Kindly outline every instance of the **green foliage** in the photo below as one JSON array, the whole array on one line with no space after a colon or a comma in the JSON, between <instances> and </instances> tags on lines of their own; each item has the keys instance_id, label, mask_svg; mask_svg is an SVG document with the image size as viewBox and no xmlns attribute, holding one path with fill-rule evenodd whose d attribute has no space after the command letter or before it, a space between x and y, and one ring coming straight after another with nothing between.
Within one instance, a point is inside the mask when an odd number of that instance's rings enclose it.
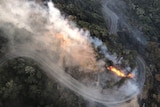
<instances>
[{"instance_id":1,"label":"green foliage","mask_svg":"<svg viewBox=\"0 0 160 107\"><path fill-rule=\"evenodd\" d=\"M52 82L42 71L35 62L29 59L23 58L18 58L7 62L0 71L0 107L58 107L85 107L84 101L79 97L69 90L60 85L54 81ZM115 35L109 35L106 26L103 16L101 12L101 5L99 0L53 0L55 6L59 8L63 15L64 13L69 20L73 20L77 23L79 27L81 27L90 31L91 36L94 36L100 38L112 53L116 52L119 58L123 55L125 60L122 63L127 66L129 62L132 69L136 66L134 62L137 52L134 50L125 50L123 45L116 39L120 39ZM153 39L158 42L158 37L160 38L159 34L160 30L157 30L158 26L160 29L160 19L159 6L155 2L155 0L146 0L148 1L140 0L141 1L135 0L130 0L131 14L137 15L133 18L138 18L138 23L142 24L142 29L149 38L150 40ZM160 54L158 45L155 43L150 43L148 47L150 55L151 61L154 57L158 70L160 66L159 63L160 59L159 56ZM1 44L5 43L5 40L0 38L0 48L3 47ZM79 74L74 73L78 78ZM156 39L151 37L156 35ZM149 2L152 6L148 6ZM157 56L153 55L157 54ZM1 52L2 48L0 51Z\"/></svg>"},{"instance_id":2,"label":"green foliage","mask_svg":"<svg viewBox=\"0 0 160 107\"><path fill-rule=\"evenodd\" d=\"M130 15L133 16L131 17L136 19L134 21L141 26L143 31L149 40L151 40L152 36L156 36L154 37L158 38L160 38L160 29L159 31L160 27L160 9L159 4L160 6L160 1L156 0L144 0L146 1L140 0L141 1L137 0L129 0L129 2L127 1L129 3L131 11L130 10ZM159 42L159 40L157 39L156 42Z\"/></svg>"},{"instance_id":3,"label":"green foliage","mask_svg":"<svg viewBox=\"0 0 160 107\"><path fill-rule=\"evenodd\" d=\"M74 93L55 82L51 82L42 71L35 62L30 59L24 58L16 58L5 63L0 70L0 97L1 95L0 102L0 107L8 107L12 105L12 107L77 107L74 105L79 105L79 107L81 107L82 101L80 105L79 104L80 98L75 95ZM72 101L75 101L73 106ZM71 97L67 98L69 97L67 96L73 96Z\"/></svg>"},{"instance_id":4,"label":"green foliage","mask_svg":"<svg viewBox=\"0 0 160 107\"><path fill-rule=\"evenodd\" d=\"M108 31L106 27L106 24L101 11L101 6L100 1L96 0L86 0L88 1L80 0L68 0L63 2L65 3L61 3L64 1L62 0L60 2L56 0L53 0L53 1L59 9L66 14L70 15L69 16L69 19L73 19L80 27L86 29L90 31L91 36L100 38L107 46L109 50L110 51L114 53L114 52L120 55L122 55L121 53L124 49L123 45L119 42L116 42L118 38L116 35L110 35L109 36ZM140 10L137 11L141 14L144 14L144 12L142 9ZM134 57L133 55L132 57ZM130 59L129 61L131 61ZM133 60L132 61L133 63Z\"/></svg>"},{"instance_id":5,"label":"green foliage","mask_svg":"<svg viewBox=\"0 0 160 107\"><path fill-rule=\"evenodd\" d=\"M54 0L53 1L58 8L64 13L72 16L73 17L77 17L73 19L76 21L74 22L78 22L77 23L80 27L87 28L90 32L91 30L91 34L93 37L93 35L98 37L102 36L102 34L106 36L108 35L106 29L106 25L101 12L101 5L99 1L97 0L89 0L85 1L81 0L66 0L68 1L62 0L60 1Z\"/></svg>"},{"instance_id":6,"label":"green foliage","mask_svg":"<svg viewBox=\"0 0 160 107\"><path fill-rule=\"evenodd\" d=\"M130 0L130 4L128 5L132 5L131 9L130 13L131 11L132 16L135 16L136 20L134 20L140 27L141 25L142 30L144 33L146 37L149 42L146 49L147 49L148 53L149 54L150 54L149 58L146 59L151 60L148 62L157 64L156 65L158 64L160 60L159 59L160 51L159 53L160 47L158 45L160 41L160 10L159 4L160 6L160 1L158 0L149 0L145 1L141 0ZM159 65L155 68L158 68L159 71Z\"/></svg>"}]
</instances>

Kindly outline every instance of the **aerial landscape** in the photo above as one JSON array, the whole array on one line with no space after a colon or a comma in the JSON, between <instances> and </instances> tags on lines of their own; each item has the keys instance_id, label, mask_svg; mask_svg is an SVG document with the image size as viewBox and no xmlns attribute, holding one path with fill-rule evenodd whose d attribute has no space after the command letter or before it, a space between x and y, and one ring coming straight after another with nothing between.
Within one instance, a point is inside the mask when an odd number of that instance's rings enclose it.
<instances>
[{"instance_id":1,"label":"aerial landscape","mask_svg":"<svg viewBox=\"0 0 160 107\"><path fill-rule=\"evenodd\" d=\"M160 107L160 0L0 0L0 107Z\"/></svg>"}]
</instances>

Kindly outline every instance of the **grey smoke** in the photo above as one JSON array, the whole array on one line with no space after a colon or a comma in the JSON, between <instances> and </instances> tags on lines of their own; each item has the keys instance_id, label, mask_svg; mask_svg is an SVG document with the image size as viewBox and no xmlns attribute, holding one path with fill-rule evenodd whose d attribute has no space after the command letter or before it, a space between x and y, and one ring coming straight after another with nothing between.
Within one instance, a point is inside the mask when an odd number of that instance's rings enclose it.
<instances>
[{"instance_id":1,"label":"grey smoke","mask_svg":"<svg viewBox=\"0 0 160 107\"><path fill-rule=\"evenodd\" d=\"M109 33L112 34L116 34L117 32L117 26L119 17L111 10L108 6L111 1L112 0L105 0L107 1L103 1L102 5L103 3L102 8L102 12L104 13L104 17L108 25L109 29Z\"/></svg>"},{"instance_id":2,"label":"grey smoke","mask_svg":"<svg viewBox=\"0 0 160 107\"><path fill-rule=\"evenodd\" d=\"M130 35L143 45L146 45L147 43L146 39L144 38L143 33L139 30L141 29L136 28L136 26L135 25L131 25L129 21L129 16L126 15L128 9L130 9L126 6L128 5L123 1L125 0L102 0L102 11L104 15L104 17L107 23L108 27L110 31L110 34L114 34L117 35L117 32L120 31L124 31L129 32Z\"/></svg>"},{"instance_id":3,"label":"grey smoke","mask_svg":"<svg viewBox=\"0 0 160 107\"><path fill-rule=\"evenodd\" d=\"M3 36L8 39L8 53L6 57L13 58L21 56L23 57L27 57L31 58L39 63L41 68L44 70L47 75L58 80L61 83L72 90L81 95L88 100L95 102L101 103L105 105L118 103L122 103L129 100L134 97L139 93L139 90L133 79L126 81L125 85L119 89L115 88L112 90L104 90L105 94L100 93L102 89L98 84L100 79L93 81L87 80L92 83L82 84L81 81L77 81L64 71L64 66L78 66L83 73L90 72L94 72L99 69L102 65L106 65L104 61L97 61L96 59L94 50L91 43L94 43L95 48L100 47L100 52L105 55L105 57L111 60L116 64L116 54L110 54L106 46L97 38L91 38L89 32L78 28L74 26L74 24L70 25L70 22L66 18L62 16L59 10L55 8L52 2L48 2L49 9L45 9L33 2L28 2L21 0L11 1L13 0L0 0L0 28L4 34ZM82 81L86 82L86 78Z\"/></svg>"},{"instance_id":4,"label":"grey smoke","mask_svg":"<svg viewBox=\"0 0 160 107\"><path fill-rule=\"evenodd\" d=\"M122 0L102 0L102 11L107 24L110 31L110 34L114 34L118 36L121 36L117 34L117 32L122 31L124 31L128 33L130 35L127 35L133 39L133 43L136 40L137 41L143 45L146 45L147 43L146 39L144 38L143 34L139 29L129 23L131 22L127 21L129 20L129 18L126 14L128 8L126 3ZM108 107L111 107L139 107L138 102L136 97L128 103L124 103L123 105L118 105L116 106L117 105L112 106L112 105Z\"/></svg>"},{"instance_id":5,"label":"grey smoke","mask_svg":"<svg viewBox=\"0 0 160 107\"><path fill-rule=\"evenodd\" d=\"M103 44L103 42L99 39L95 37L96 38L90 38L91 42L94 44L95 48L100 48L100 53L104 55L106 59L107 58L109 60L110 60L115 64L121 64L121 61L123 59L122 57L121 60L120 59L119 61L116 54L117 53L113 53L111 54L105 44Z\"/></svg>"}]
</instances>

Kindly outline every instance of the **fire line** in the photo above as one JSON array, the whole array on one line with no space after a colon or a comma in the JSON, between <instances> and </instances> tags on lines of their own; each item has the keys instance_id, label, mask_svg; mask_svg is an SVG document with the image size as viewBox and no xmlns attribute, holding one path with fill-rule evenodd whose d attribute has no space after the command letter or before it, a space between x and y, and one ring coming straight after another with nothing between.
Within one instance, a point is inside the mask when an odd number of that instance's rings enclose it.
<instances>
[{"instance_id":1,"label":"fire line","mask_svg":"<svg viewBox=\"0 0 160 107\"><path fill-rule=\"evenodd\" d=\"M107 69L113 72L117 75L121 77L126 77L133 78L135 76L131 73L127 75L123 73L123 71L116 68L112 66L108 66L110 67L107 67Z\"/></svg>"}]
</instances>

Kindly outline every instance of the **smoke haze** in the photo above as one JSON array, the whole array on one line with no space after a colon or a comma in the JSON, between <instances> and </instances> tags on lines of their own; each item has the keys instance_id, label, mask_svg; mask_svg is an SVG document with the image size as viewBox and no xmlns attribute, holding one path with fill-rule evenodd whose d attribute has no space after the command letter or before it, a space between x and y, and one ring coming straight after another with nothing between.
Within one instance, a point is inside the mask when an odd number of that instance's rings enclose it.
<instances>
[{"instance_id":1,"label":"smoke haze","mask_svg":"<svg viewBox=\"0 0 160 107\"><path fill-rule=\"evenodd\" d=\"M93 86L86 87L78 81L74 79L69 75L66 74L64 70L64 66L70 67L73 66L78 66L82 72L93 72L97 71L105 65L105 63L102 59L103 62L97 61L95 52L93 48L92 43L95 47L100 47L101 53L108 59L112 61L116 64L122 62L117 62L116 54L111 55L108 51L107 47L102 43L102 41L97 38L91 38L89 32L79 28L74 24L61 15L60 11L56 8L52 2L48 2L48 8L43 8L32 1L28 2L21 0L11 1L13 0L1 0L0 3L0 28L4 33L4 37L8 39L8 54L12 59L12 56L17 57L21 56L31 58L38 62L41 66L41 67L46 73L46 74L52 78L58 79L62 84L81 95L85 98L93 101L101 103L105 105L116 103L122 103L126 101L130 100L130 98L126 98L127 95L132 95L131 97L136 96L139 92L138 87L134 84L133 80L127 81L125 86L118 89L113 89L117 91L117 93L113 93L113 90L107 90L103 96L100 92L100 87L93 87L99 80L92 82ZM114 15L115 19L110 18L111 33L115 33L117 30L117 22L118 18L116 14L112 13L107 7L105 8L109 11L108 18L110 14Z\"/></svg>"},{"instance_id":2,"label":"smoke haze","mask_svg":"<svg viewBox=\"0 0 160 107\"><path fill-rule=\"evenodd\" d=\"M105 19L108 25L107 25L110 31L110 34L114 34L118 36L121 36L121 35L116 34L120 31L127 32L129 37L132 38L133 44L135 41L135 40L139 42L139 43L144 46L148 43L147 42L144 37L142 32L138 30L135 26L131 25L129 21L129 17L125 14L128 12L127 8L128 10L127 4L122 0L102 0L102 11ZM138 100L137 102L137 97L136 97L130 101L130 102L122 104L122 107L139 107ZM115 104L114 107L121 107L120 105L116 106ZM120 38L122 37L118 37ZM142 50L141 48L140 50Z\"/></svg>"},{"instance_id":3,"label":"smoke haze","mask_svg":"<svg viewBox=\"0 0 160 107\"><path fill-rule=\"evenodd\" d=\"M143 45L146 45L147 43L146 39L144 38L143 34L139 29L135 27L136 26L130 23L132 22L129 22L130 19L131 18L126 15L128 12L129 8L128 8L126 3L122 0L102 0L102 11L105 19L108 25L109 31L110 29L110 34L114 34L117 35L117 32L122 31L124 31L129 32L129 33L133 39L137 40L139 42Z\"/></svg>"}]
</instances>

